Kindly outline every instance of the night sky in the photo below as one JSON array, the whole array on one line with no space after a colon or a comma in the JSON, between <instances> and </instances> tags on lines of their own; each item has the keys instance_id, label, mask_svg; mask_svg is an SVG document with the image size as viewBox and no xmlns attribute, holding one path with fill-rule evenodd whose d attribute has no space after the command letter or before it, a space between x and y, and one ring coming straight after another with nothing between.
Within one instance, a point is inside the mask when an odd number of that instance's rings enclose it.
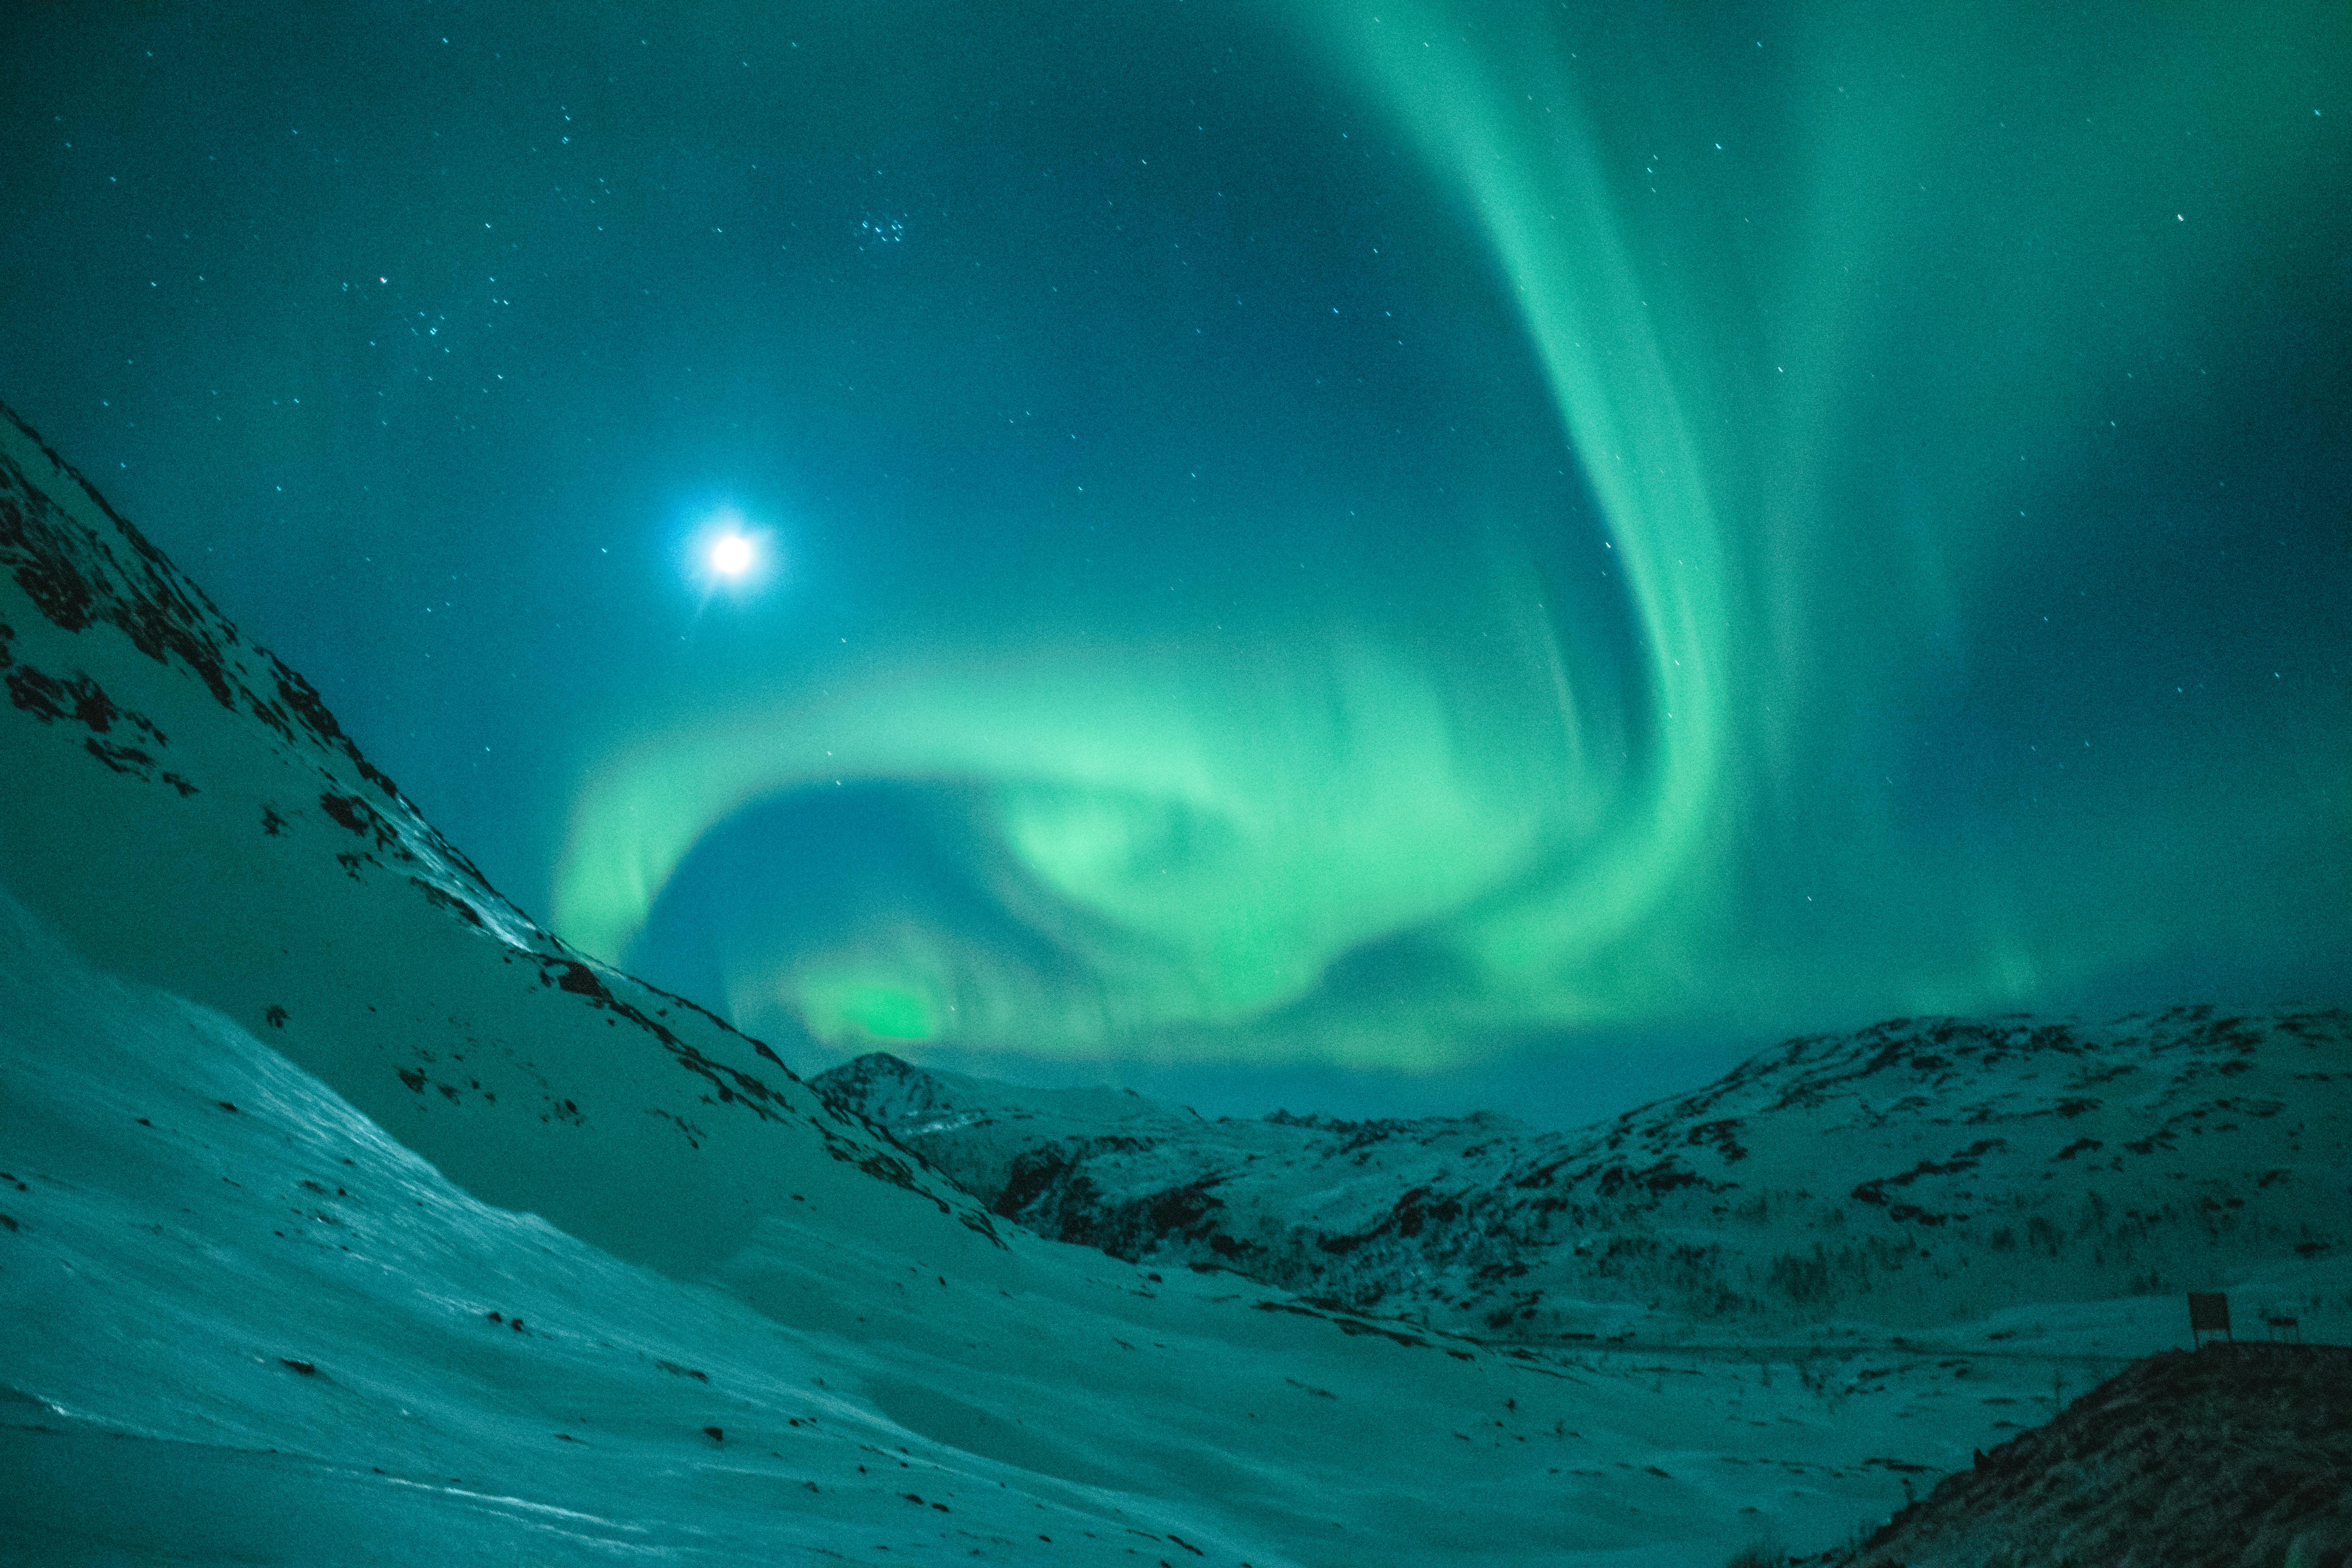
<instances>
[{"instance_id":1,"label":"night sky","mask_svg":"<svg viewBox=\"0 0 2352 1568\"><path fill-rule=\"evenodd\" d=\"M1472 1104L1567 1121L1779 1035L1912 1014L2352 999L2352 14L2344 5L1269 4L38 5L0 6L0 393L259 639L310 676L361 744L509 894L576 945L708 1002L811 1069L874 1046L968 1070L1130 1083L1224 1109Z\"/></svg>"}]
</instances>

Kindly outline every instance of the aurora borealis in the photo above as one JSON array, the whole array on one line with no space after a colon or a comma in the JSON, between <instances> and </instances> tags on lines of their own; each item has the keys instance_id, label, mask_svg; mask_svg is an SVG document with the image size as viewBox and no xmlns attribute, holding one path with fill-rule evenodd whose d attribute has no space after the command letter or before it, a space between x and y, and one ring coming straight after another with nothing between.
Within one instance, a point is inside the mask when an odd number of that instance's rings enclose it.
<instances>
[{"instance_id":1,"label":"aurora borealis","mask_svg":"<svg viewBox=\"0 0 2352 1568\"><path fill-rule=\"evenodd\" d=\"M1748 1038L1905 1014L2343 998L2352 955L2352 16L2340 5L1937 8L1379 5L590 7L556 31L539 9L492 5L12 13L0 388L256 636L311 676L360 742L505 889L576 945L717 1005L809 1067L877 1043L924 1059L1444 1072L1510 1052L1563 1062L1643 1032ZM695 541L725 514L773 552L739 584L698 579Z\"/></svg>"}]
</instances>

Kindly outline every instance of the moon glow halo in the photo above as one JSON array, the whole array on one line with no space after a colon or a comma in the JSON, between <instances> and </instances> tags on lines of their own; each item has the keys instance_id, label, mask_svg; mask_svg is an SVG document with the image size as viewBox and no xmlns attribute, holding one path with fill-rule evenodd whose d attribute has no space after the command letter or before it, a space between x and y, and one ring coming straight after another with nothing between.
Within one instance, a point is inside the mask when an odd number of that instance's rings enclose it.
<instances>
[{"instance_id":1,"label":"moon glow halo","mask_svg":"<svg viewBox=\"0 0 2352 1568\"><path fill-rule=\"evenodd\" d=\"M751 568L756 560L756 550L752 541L741 532L730 531L719 536L709 546L708 559L711 571L719 577L730 580L741 579Z\"/></svg>"}]
</instances>

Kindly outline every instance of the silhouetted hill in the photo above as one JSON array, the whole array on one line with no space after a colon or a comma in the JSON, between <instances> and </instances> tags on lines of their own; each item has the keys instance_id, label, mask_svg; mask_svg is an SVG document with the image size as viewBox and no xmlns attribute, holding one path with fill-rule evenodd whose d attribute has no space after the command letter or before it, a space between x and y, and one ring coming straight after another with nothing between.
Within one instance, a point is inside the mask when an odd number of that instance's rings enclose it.
<instances>
[{"instance_id":1,"label":"silhouetted hill","mask_svg":"<svg viewBox=\"0 0 2352 1568\"><path fill-rule=\"evenodd\" d=\"M1973 1469L1952 1474L1854 1551L1816 1560L1841 1568L1978 1568L1986 1564L2071 1563L2082 1568L2161 1564L2168 1568L2336 1568L2352 1561L2352 1348L2222 1342L2142 1360L2080 1398L2052 1422L1981 1455Z\"/></svg>"}]
</instances>

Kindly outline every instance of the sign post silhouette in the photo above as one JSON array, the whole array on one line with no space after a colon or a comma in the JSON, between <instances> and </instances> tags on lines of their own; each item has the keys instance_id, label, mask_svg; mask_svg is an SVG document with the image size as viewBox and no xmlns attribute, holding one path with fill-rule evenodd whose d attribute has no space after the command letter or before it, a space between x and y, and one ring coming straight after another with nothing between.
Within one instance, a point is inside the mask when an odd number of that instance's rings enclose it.
<instances>
[{"instance_id":1,"label":"sign post silhouette","mask_svg":"<svg viewBox=\"0 0 2352 1568\"><path fill-rule=\"evenodd\" d=\"M2225 1294L2190 1292L2188 1297L2193 1345L2200 1349L2204 1333L2219 1333L2235 1342L2231 1332L2228 1300Z\"/></svg>"}]
</instances>

